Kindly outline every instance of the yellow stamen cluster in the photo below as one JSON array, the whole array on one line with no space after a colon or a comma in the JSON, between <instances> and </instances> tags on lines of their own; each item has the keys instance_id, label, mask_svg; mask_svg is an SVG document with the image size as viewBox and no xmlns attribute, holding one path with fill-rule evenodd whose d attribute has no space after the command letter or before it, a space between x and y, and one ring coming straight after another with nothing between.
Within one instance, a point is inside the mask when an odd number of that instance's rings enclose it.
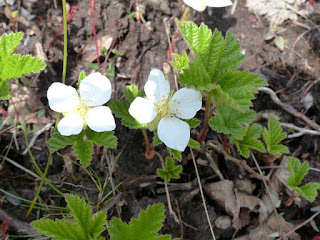
<instances>
[{"instance_id":1,"label":"yellow stamen cluster","mask_svg":"<svg viewBox=\"0 0 320 240\"><path fill-rule=\"evenodd\" d=\"M81 116L84 121L87 115L88 110L89 112L90 107L89 107L82 102L80 101L79 105L77 107L74 111L76 113L80 114L80 116Z\"/></svg>"},{"instance_id":2,"label":"yellow stamen cluster","mask_svg":"<svg viewBox=\"0 0 320 240\"><path fill-rule=\"evenodd\" d=\"M158 114L161 118L164 117L172 117L179 113L178 108L173 108L173 105L180 104L180 102L175 99L174 98L173 102L171 97L162 96L162 100L157 102L155 105L156 110Z\"/></svg>"}]
</instances>

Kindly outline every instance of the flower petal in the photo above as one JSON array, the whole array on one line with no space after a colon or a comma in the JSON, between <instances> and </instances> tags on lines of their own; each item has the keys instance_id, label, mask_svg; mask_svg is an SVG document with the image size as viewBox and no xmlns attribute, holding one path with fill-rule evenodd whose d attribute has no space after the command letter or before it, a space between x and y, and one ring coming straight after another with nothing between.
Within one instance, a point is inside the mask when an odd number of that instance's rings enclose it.
<instances>
[{"instance_id":1,"label":"flower petal","mask_svg":"<svg viewBox=\"0 0 320 240\"><path fill-rule=\"evenodd\" d=\"M86 121L89 127L93 130L97 132L111 131L115 129L116 125L115 126L115 121L111 111L109 107L105 106L99 106L94 108L93 108L88 111Z\"/></svg>"},{"instance_id":2,"label":"flower petal","mask_svg":"<svg viewBox=\"0 0 320 240\"><path fill-rule=\"evenodd\" d=\"M76 108L78 106L79 102L79 98L76 89L70 86L57 82L55 82L48 88L47 95L49 106L52 110L58 112L62 113L66 112L70 112Z\"/></svg>"},{"instance_id":3,"label":"flower petal","mask_svg":"<svg viewBox=\"0 0 320 240\"><path fill-rule=\"evenodd\" d=\"M72 113L67 115L58 123L57 128L60 134L64 136L76 135L80 133L82 131L83 127L83 121L80 115L76 113Z\"/></svg>"},{"instance_id":4,"label":"flower petal","mask_svg":"<svg viewBox=\"0 0 320 240\"><path fill-rule=\"evenodd\" d=\"M147 99L141 97L137 97L131 104L128 111L129 111L130 115L136 119L139 123L144 124L150 123L150 122L154 120L157 115L157 113L155 109L155 106L153 102Z\"/></svg>"},{"instance_id":5,"label":"flower petal","mask_svg":"<svg viewBox=\"0 0 320 240\"><path fill-rule=\"evenodd\" d=\"M212 7L225 7L229 6L233 4L230 0L203 0L203 1L207 6Z\"/></svg>"},{"instance_id":6,"label":"flower petal","mask_svg":"<svg viewBox=\"0 0 320 240\"><path fill-rule=\"evenodd\" d=\"M206 7L206 5L203 0L183 0L185 4L189 6L197 11L204 11ZM214 0L216 1L218 0Z\"/></svg>"},{"instance_id":7,"label":"flower petal","mask_svg":"<svg viewBox=\"0 0 320 240\"><path fill-rule=\"evenodd\" d=\"M193 118L200 109L201 109L202 103L201 93L198 91L193 89L183 88L175 92L170 102L172 105L172 109L178 110L175 113L176 116L183 119L189 119Z\"/></svg>"},{"instance_id":8,"label":"flower petal","mask_svg":"<svg viewBox=\"0 0 320 240\"><path fill-rule=\"evenodd\" d=\"M91 74L83 79L80 84L79 89L81 99L85 105L90 106L98 106L103 104L110 100L111 95L112 91L110 80L99 72L94 72L96 73Z\"/></svg>"},{"instance_id":9,"label":"flower petal","mask_svg":"<svg viewBox=\"0 0 320 240\"><path fill-rule=\"evenodd\" d=\"M160 120L157 131L159 139L168 147L179 151L184 151L190 139L190 128L189 124L177 118L173 117L165 117Z\"/></svg>"},{"instance_id":10,"label":"flower petal","mask_svg":"<svg viewBox=\"0 0 320 240\"><path fill-rule=\"evenodd\" d=\"M145 93L149 100L150 100L155 103L156 101L160 101L165 98L168 98L170 91L170 86L169 81L166 80L164 75L161 70L158 69L154 69L150 72L147 83L145 84L144 89Z\"/></svg>"}]
</instances>

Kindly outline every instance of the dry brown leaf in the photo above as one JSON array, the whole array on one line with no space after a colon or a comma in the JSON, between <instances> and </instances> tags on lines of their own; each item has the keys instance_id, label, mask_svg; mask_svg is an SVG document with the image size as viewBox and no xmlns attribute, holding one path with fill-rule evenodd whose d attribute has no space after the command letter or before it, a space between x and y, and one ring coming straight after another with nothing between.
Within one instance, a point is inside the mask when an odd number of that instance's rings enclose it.
<instances>
[{"instance_id":1,"label":"dry brown leaf","mask_svg":"<svg viewBox=\"0 0 320 240\"><path fill-rule=\"evenodd\" d=\"M90 43L84 47L83 52L83 58L85 62L92 62L97 59L97 57L96 46L94 42L92 42ZM110 36L108 34L97 40L100 51L104 48L107 50L109 50L112 44L113 40L114 39Z\"/></svg>"}]
</instances>

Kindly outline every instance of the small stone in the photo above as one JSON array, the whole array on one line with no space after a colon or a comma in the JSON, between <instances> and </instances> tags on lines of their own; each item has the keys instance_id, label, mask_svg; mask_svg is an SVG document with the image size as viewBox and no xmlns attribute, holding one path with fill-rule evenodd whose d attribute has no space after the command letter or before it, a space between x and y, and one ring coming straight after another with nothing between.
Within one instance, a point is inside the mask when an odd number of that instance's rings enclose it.
<instances>
[{"instance_id":1,"label":"small stone","mask_svg":"<svg viewBox=\"0 0 320 240\"><path fill-rule=\"evenodd\" d=\"M220 229L225 230L231 227L232 223L232 221L230 217L228 216L221 216L217 218L215 222L216 227Z\"/></svg>"}]
</instances>

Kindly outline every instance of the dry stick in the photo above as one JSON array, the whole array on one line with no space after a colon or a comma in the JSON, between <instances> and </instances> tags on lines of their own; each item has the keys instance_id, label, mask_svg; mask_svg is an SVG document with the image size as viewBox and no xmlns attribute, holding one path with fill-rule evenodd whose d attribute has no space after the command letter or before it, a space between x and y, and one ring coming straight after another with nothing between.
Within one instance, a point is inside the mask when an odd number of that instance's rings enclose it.
<instances>
[{"instance_id":1,"label":"dry stick","mask_svg":"<svg viewBox=\"0 0 320 240\"><path fill-rule=\"evenodd\" d=\"M29 149L33 146L37 138L44 132L49 130L53 124L54 123L49 123L41 129L36 132L29 143L29 144L25 150L23 151L22 155L26 155L27 154Z\"/></svg>"},{"instance_id":2,"label":"dry stick","mask_svg":"<svg viewBox=\"0 0 320 240\"><path fill-rule=\"evenodd\" d=\"M314 129L316 130L320 130L320 126L302 113L297 111L294 107L288 104L281 102L281 101L277 96L275 92L271 89L266 87L259 87L256 89L260 92L263 92L269 94L272 100L279 106L284 110L290 114L304 121L305 122Z\"/></svg>"},{"instance_id":3,"label":"dry stick","mask_svg":"<svg viewBox=\"0 0 320 240\"><path fill-rule=\"evenodd\" d=\"M300 100L302 103L306 95L313 86L319 82L320 82L320 78L316 80L315 80L306 88L301 97L301 100Z\"/></svg>"},{"instance_id":4,"label":"dry stick","mask_svg":"<svg viewBox=\"0 0 320 240\"><path fill-rule=\"evenodd\" d=\"M308 219L302 223L298 225L289 231L286 235L287 236L295 231L299 229L311 221L317 216L320 214L320 211L319 211L313 215Z\"/></svg>"},{"instance_id":5,"label":"dry stick","mask_svg":"<svg viewBox=\"0 0 320 240\"><path fill-rule=\"evenodd\" d=\"M206 205L205 198L203 192L201 183L200 178L198 171L198 170L195 158L191 147L190 146L190 151L192 156L193 162L195 169L198 182L200 192L203 204L207 218L211 233L214 240L216 240L212 225L210 219L208 211Z\"/></svg>"},{"instance_id":6,"label":"dry stick","mask_svg":"<svg viewBox=\"0 0 320 240\"><path fill-rule=\"evenodd\" d=\"M253 159L256 166L258 170L260 175L262 176L262 180L265 187L268 195L272 203L274 213L278 216L278 213L274 203L273 203L270 191L269 192L269 188L265 180L264 176L256 159L254 155L254 154L251 153L252 159ZM278 217L277 217L276 217L279 228L279 235L282 235L282 230L280 222Z\"/></svg>"},{"instance_id":7,"label":"dry stick","mask_svg":"<svg viewBox=\"0 0 320 240\"><path fill-rule=\"evenodd\" d=\"M224 155L226 159L227 159L237 164L237 165L241 165L243 167L254 177L260 180L263 180L263 176L260 175L256 172L249 166L245 160L241 160L233 157L226 153L223 147L215 145L213 142L209 141L208 140L208 145L215 149L218 152Z\"/></svg>"},{"instance_id":8,"label":"dry stick","mask_svg":"<svg viewBox=\"0 0 320 240\"><path fill-rule=\"evenodd\" d=\"M312 130L304 128L302 128L298 127L293 124L287 123L280 123L282 127L293 129L298 131L297 133L291 134L288 135L287 138L292 138L299 137L306 134L311 135L320 135L320 131Z\"/></svg>"},{"instance_id":9,"label":"dry stick","mask_svg":"<svg viewBox=\"0 0 320 240\"><path fill-rule=\"evenodd\" d=\"M117 194L116 193L113 181L112 173L113 175L113 170L111 170L111 164L110 160L112 160L107 156L106 149L104 146L104 151L103 153L107 161L109 173L110 181L111 186L114 197L116 197ZM117 205L116 204L116 208L118 215L118 217L121 218L121 214L119 209Z\"/></svg>"},{"instance_id":10,"label":"dry stick","mask_svg":"<svg viewBox=\"0 0 320 240\"><path fill-rule=\"evenodd\" d=\"M178 201L179 200L175 199L176 208L178 216L180 223L181 234L180 235L180 240L183 240L184 232L183 227L183 223L181 217L180 210L179 206Z\"/></svg>"},{"instance_id":11,"label":"dry stick","mask_svg":"<svg viewBox=\"0 0 320 240\"><path fill-rule=\"evenodd\" d=\"M42 178L33 172L26 168L16 162L5 156L1 155L0 157L7 161L13 165L17 167L26 172L37 179L41 180Z\"/></svg>"},{"instance_id":12,"label":"dry stick","mask_svg":"<svg viewBox=\"0 0 320 240\"><path fill-rule=\"evenodd\" d=\"M180 224L179 220L172 208L170 197L169 191L168 188L168 184L164 179L164 182L166 194L168 205L168 207L170 215L173 215L175 221ZM158 157L160 159L163 170L165 167L165 163L161 155L156 151L155 152L155 153Z\"/></svg>"}]
</instances>

